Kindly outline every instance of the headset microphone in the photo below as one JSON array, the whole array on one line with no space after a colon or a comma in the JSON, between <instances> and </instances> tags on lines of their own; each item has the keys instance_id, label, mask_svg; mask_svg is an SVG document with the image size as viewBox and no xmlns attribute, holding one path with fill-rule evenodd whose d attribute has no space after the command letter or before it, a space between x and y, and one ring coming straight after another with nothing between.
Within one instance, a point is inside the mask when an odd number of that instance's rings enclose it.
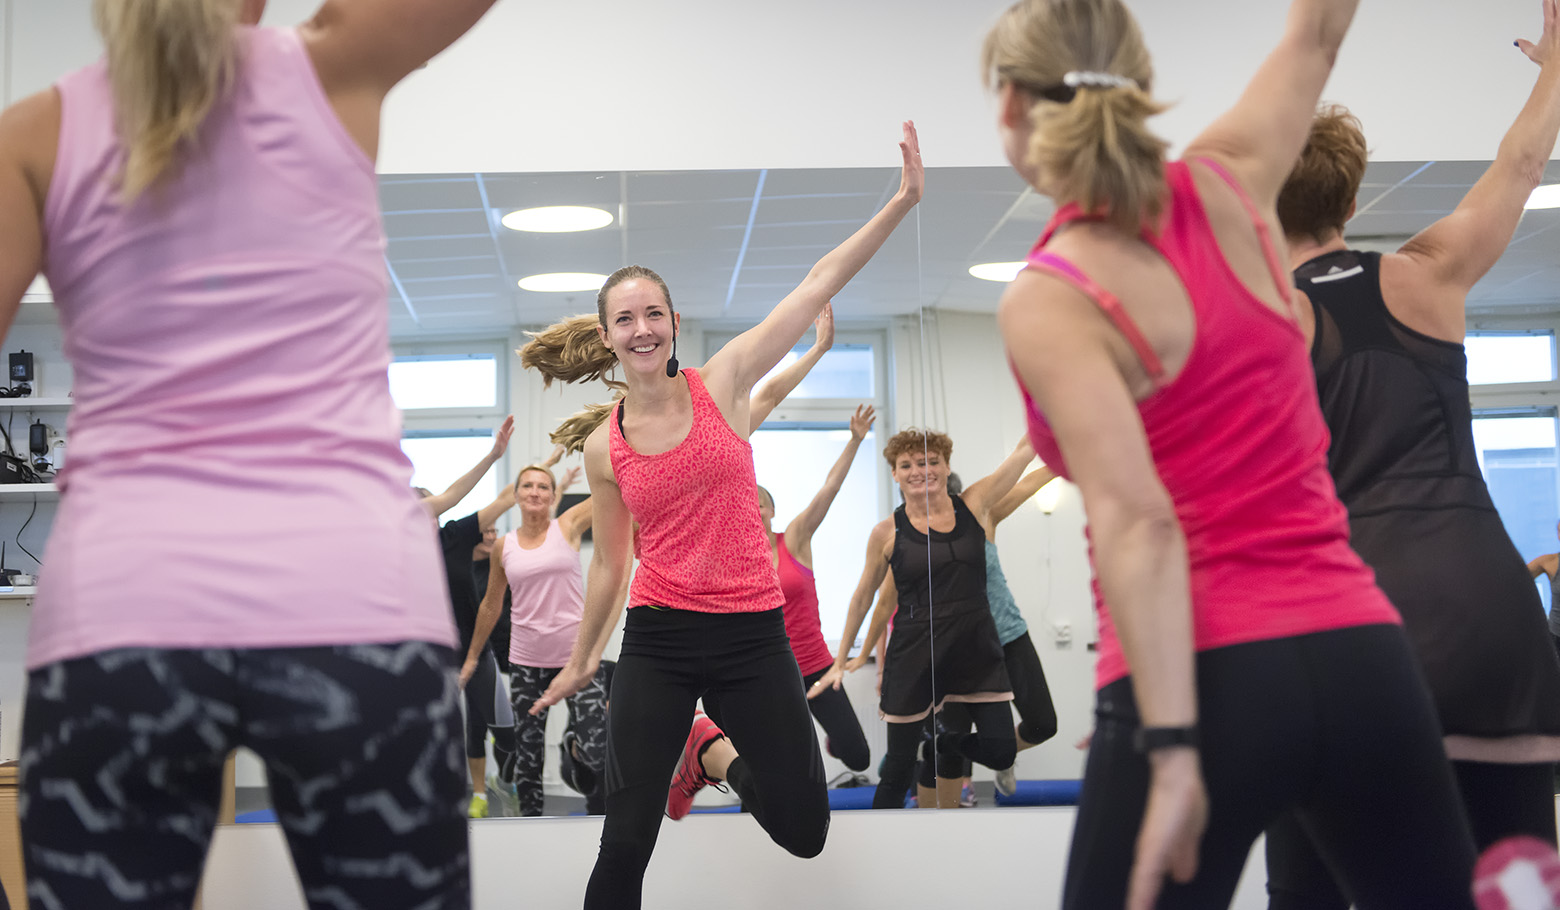
<instances>
[{"instance_id":1,"label":"headset microphone","mask_svg":"<svg viewBox=\"0 0 1560 910\"><path fill-rule=\"evenodd\" d=\"M674 335L673 348L673 352L666 365L666 374L668 378L673 378L677 377L679 370L679 364L677 356L677 339Z\"/></svg>"}]
</instances>

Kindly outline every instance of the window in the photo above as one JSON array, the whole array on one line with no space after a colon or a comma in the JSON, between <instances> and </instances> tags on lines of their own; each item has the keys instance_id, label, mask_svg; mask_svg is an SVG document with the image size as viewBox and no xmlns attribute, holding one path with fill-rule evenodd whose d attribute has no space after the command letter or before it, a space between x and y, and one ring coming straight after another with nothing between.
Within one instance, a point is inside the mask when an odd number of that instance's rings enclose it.
<instances>
[{"instance_id":1,"label":"window","mask_svg":"<svg viewBox=\"0 0 1560 910\"><path fill-rule=\"evenodd\" d=\"M415 467L411 485L424 487L436 494L443 492L456 480L473 468L492 448L492 432L488 430L448 431L410 432L402 440L402 448ZM469 515L492 502L507 482L496 470L489 470L466 497L439 518L440 524Z\"/></svg>"},{"instance_id":2,"label":"window","mask_svg":"<svg viewBox=\"0 0 1560 910\"><path fill-rule=\"evenodd\" d=\"M1556 524L1560 512L1560 463L1557 459L1557 422L1554 409L1527 408L1503 412L1487 411L1477 413L1473 425L1480 463L1492 496L1508 533L1525 561L1560 549L1556 536ZM1541 576L1539 588L1547 609L1550 598L1550 584Z\"/></svg>"},{"instance_id":3,"label":"window","mask_svg":"<svg viewBox=\"0 0 1560 910\"><path fill-rule=\"evenodd\" d=\"M1545 331L1527 332L1477 333L1467 335L1464 341L1468 363L1468 380L1471 385L1483 385L1517 383L1550 382L1556 378L1554 341L1553 333Z\"/></svg>"},{"instance_id":4,"label":"window","mask_svg":"<svg viewBox=\"0 0 1560 910\"><path fill-rule=\"evenodd\" d=\"M876 375L874 351L872 344L846 344L836 343L819 361L791 394L791 399L832 399L847 398L868 401L876 396ZM755 387L759 386L797 361L808 350L808 346L799 346L786 354L776 366Z\"/></svg>"},{"instance_id":5,"label":"window","mask_svg":"<svg viewBox=\"0 0 1560 910\"><path fill-rule=\"evenodd\" d=\"M456 353L452 354L414 354L397 356L389 367L390 393L402 411L437 409L492 409L498 404L498 358L490 353Z\"/></svg>"},{"instance_id":6,"label":"window","mask_svg":"<svg viewBox=\"0 0 1560 910\"><path fill-rule=\"evenodd\" d=\"M849 603L862 569L867 536L882 513L880 505L887 473L876 424L860 445L841 490L812 538L811 545L823 636L833 644L843 628ZM767 424L751 436L758 483L769 491L777 508L772 528L778 533L814 498L851 436L847 424L826 425L808 424L775 427Z\"/></svg>"}]
</instances>

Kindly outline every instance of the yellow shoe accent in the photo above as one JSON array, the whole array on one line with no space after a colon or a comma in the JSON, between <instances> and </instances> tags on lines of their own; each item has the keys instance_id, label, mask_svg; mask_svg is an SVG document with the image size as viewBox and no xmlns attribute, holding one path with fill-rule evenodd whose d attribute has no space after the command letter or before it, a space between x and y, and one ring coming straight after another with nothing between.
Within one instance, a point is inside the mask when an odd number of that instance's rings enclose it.
<instances>
[{"instance_id":1,"label":"yellow shoe accent","mask_svg":"<svg viewBox=\"0 0 1560 910\"><path fill-rule=\"evenodd\" d=\"M473 819L486 818L489 816L487 797L483 794L473 794L468 809L468 817Z\"/></svg>"}]
</instances>

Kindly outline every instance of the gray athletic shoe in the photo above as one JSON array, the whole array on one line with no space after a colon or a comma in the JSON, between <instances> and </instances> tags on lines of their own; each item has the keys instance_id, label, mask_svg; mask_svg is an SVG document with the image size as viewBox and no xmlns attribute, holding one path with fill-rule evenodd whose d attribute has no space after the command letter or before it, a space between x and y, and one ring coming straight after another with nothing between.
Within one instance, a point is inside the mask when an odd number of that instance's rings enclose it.
<instances>
[{"instance_id":1,"label":"gray athletic shoe","mask_svg":"<svg viewBox=\"0 0 1560 910\"><path fill-rule=\"evenodd\" d=\"M488 817L519 817L520 811L517 789L513 783L507 784L490 774L486 780L486 791L488 798Z\"/></svg>"},{"instance_id":2,"label":"gray athletic shoe","mask_svg":"<svg viewBox=\"0 0 1560 910\"><path fill-rule=\"evenodd\" d=\"M995 772L995 789L1004 796L1013 796L1016 792L1017 781L1015 767L1011 766Z\"/></svg>"}]
</instances>

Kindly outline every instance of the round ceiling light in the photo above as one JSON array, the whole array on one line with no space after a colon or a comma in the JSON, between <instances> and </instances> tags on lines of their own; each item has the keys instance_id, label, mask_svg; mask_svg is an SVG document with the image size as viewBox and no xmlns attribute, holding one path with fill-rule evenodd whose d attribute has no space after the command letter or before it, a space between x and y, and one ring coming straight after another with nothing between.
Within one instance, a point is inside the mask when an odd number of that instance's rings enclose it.
<instances>
[{"instance_id":1,"label":"round ceiling light","mask_svg":"<svg viewBox=\"0 0 1560 910\"><path fill-rule=\"evenodd\" d=\"M984 280L1004 283L1011 282L1027 266L1028 262L999 262L978 264L969 268L969 275Z\"/></svg>"},{"instance_id":2,"label":"round ceiling light","mask_svg":"<svg viewBox=\"0 0 1560 910\"><path fill-rule=\"evenodd\" d=\"M580 206L550 206L523 209L512 212L504 216L500 221L506 228L517 231L548 233L579 232L603 228L613 223L615 217L609 212L599 208Z\"/></svg>"},{"instance_id":3,"label":"round ceiling light","mask_svg":"<svg viewBox=\"0 0 1560 910\"><path fill-rule=\"evenodd\" d=\"M547 293L597 291L606 281L608 276L594 273L559 272L534 275L520 279L518 283L520 288L527 291Z\"/></svg>"}]
</instances>

